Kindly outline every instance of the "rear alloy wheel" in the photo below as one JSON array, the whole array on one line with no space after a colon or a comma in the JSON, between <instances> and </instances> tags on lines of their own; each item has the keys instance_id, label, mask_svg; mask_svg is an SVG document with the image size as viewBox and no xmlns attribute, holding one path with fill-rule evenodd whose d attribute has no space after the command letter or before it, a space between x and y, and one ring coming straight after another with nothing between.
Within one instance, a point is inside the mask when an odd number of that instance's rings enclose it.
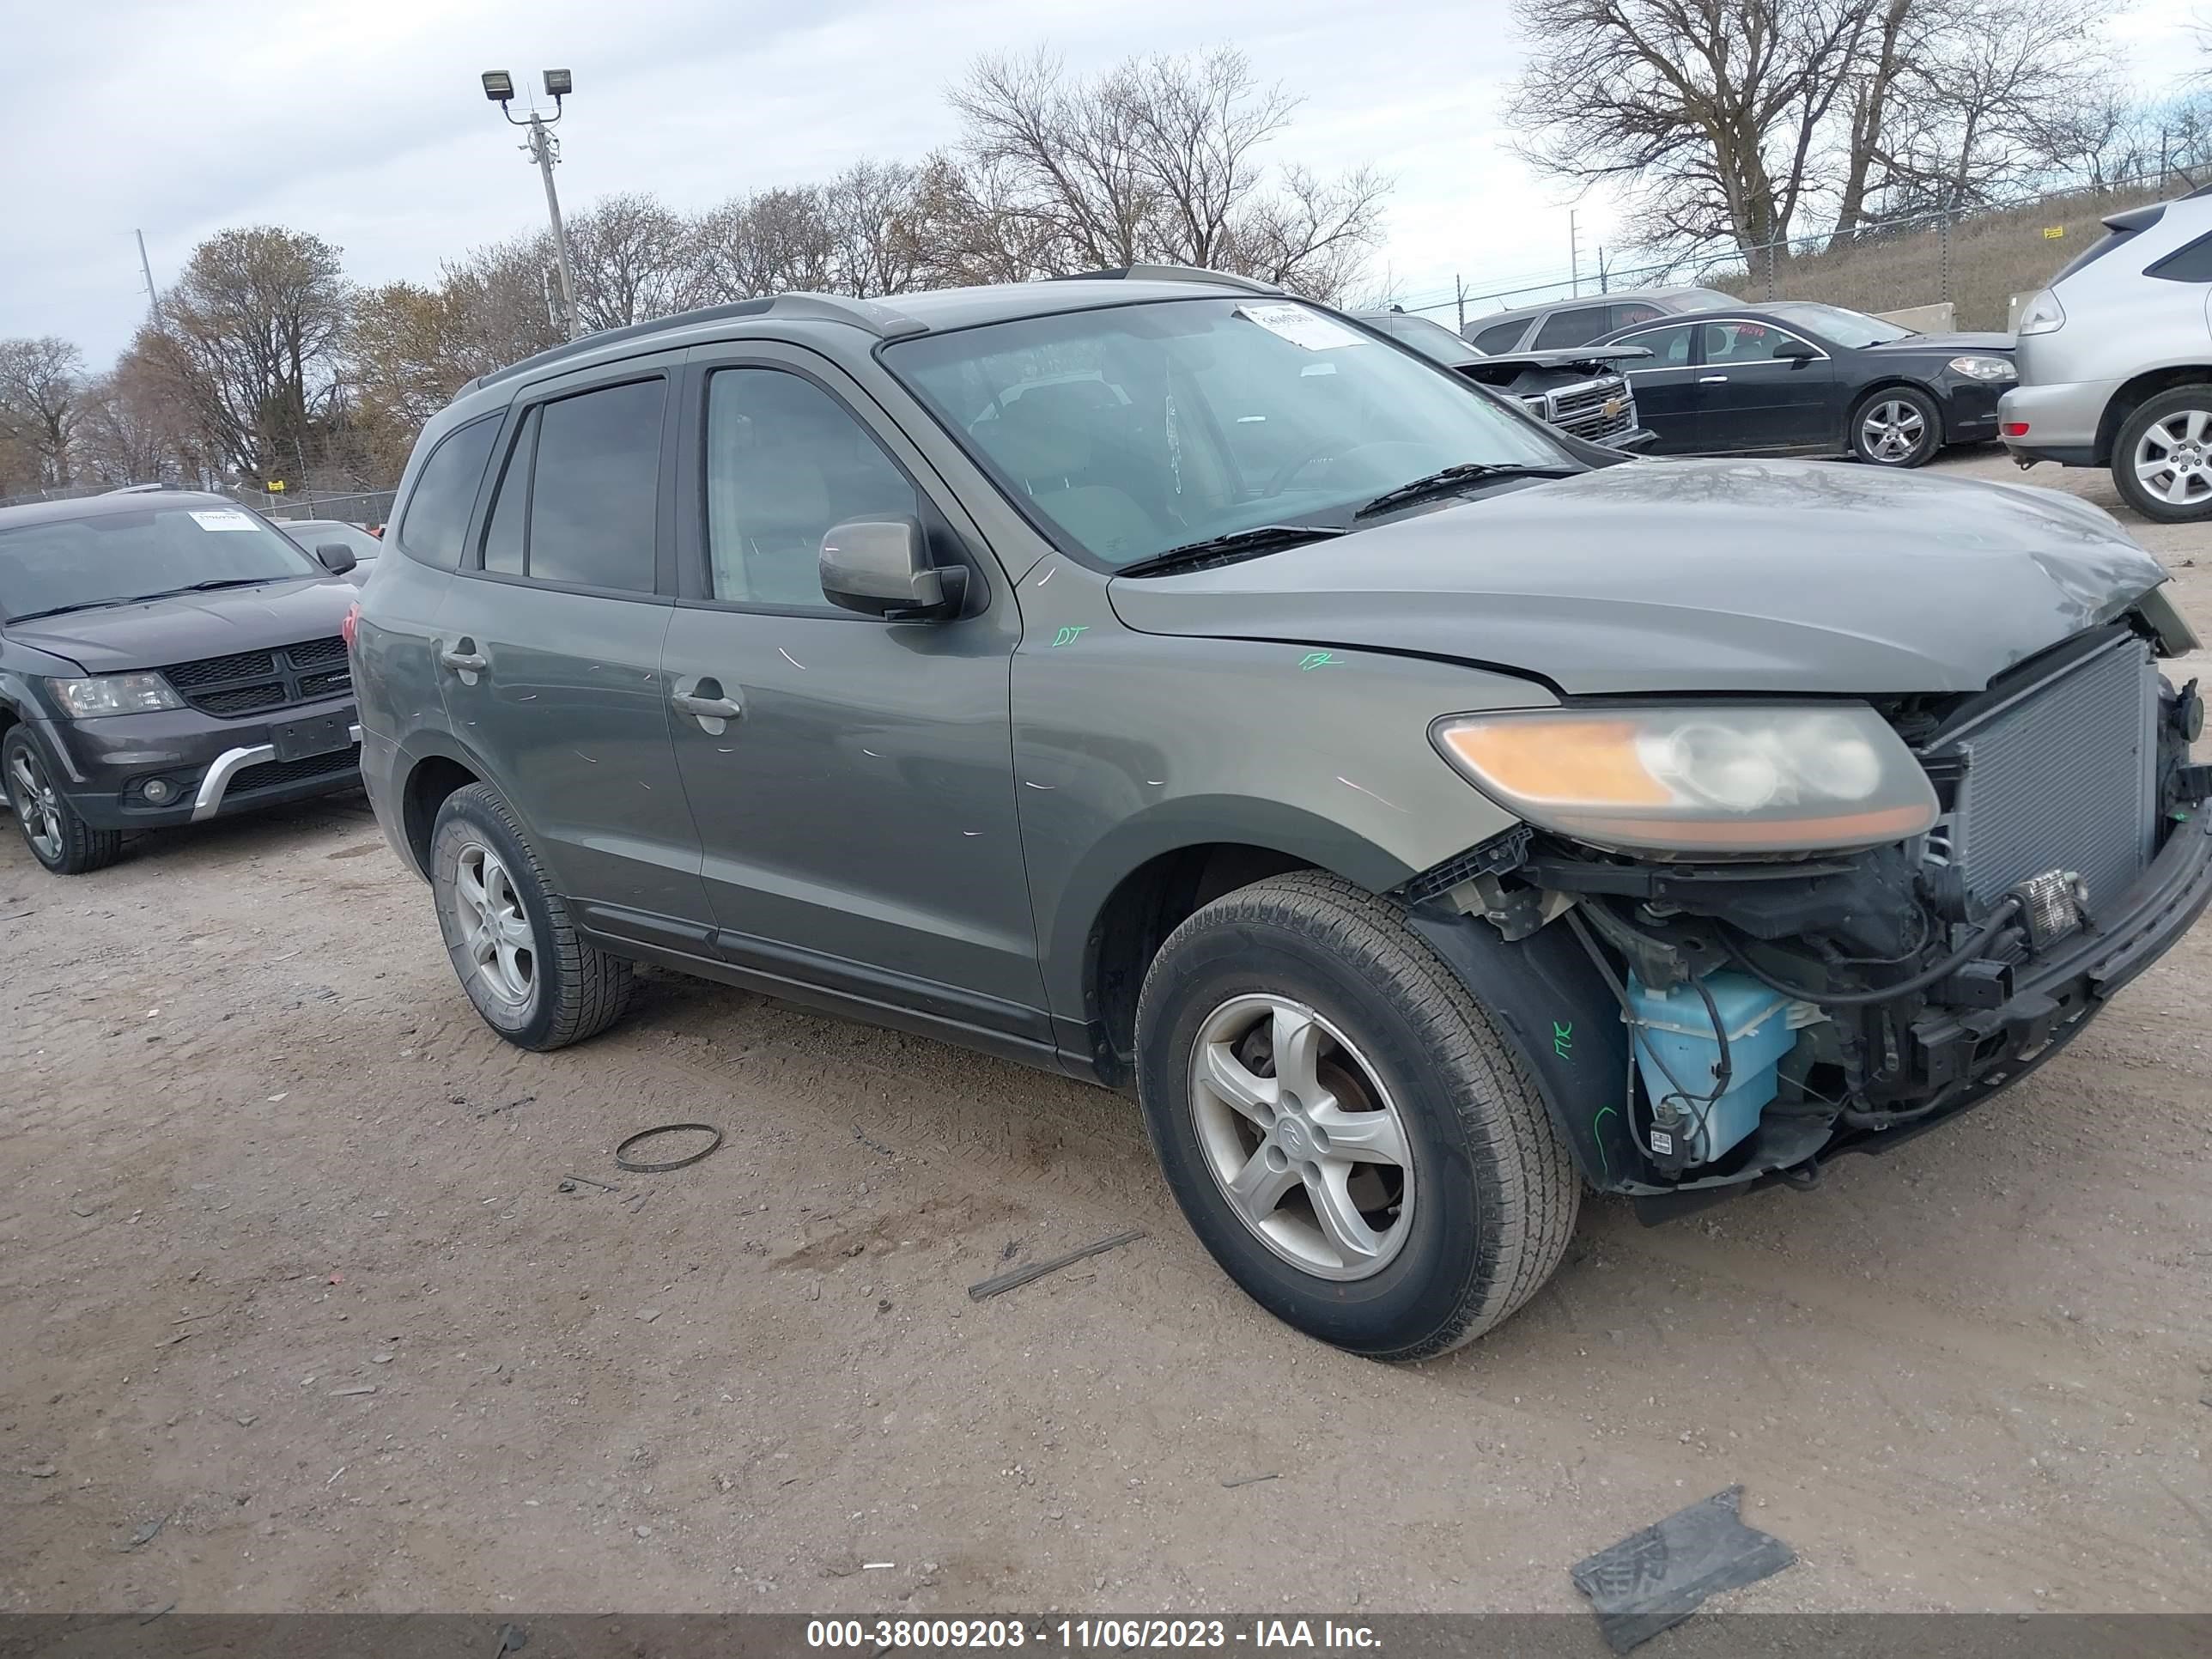
<instances>
[{"instance_id":1,"label":"rear alloy wheel","mask_svg":"<svg viewBox=\"0 0 2212 1659\"><path fill-rule=\"evenodd\" d=\"M1443 1352L1494 1328L1543 1285L1565 1252L1579 1202L1580 1180L1524 1063L1454 973L1413 931L1397 908L1333 875L1299 872L1231 891L1189 916L1164 943L1146 972L1136 1021L1139 1091L1148 1130L1171 1189L1193 1230L1226 1273L1264 1309L1304 1333L1368 1358L1413 1361Z\"/></svg>"},{"instance_id":2,"label":"rear alloy wheel","mask_svg":"<svg viewBox=\"0 0 2212 1659\"><path fill-rule=\"evenodd\" d=\"M1932 400L1924 394L1908 387L1886 387L1872 395L1853 415L1851 447L1859 459L1870 464L1895 468L1916 468L1933 458L1942 445L1942 421Z\"/></svg>"},{"instance_id":3,"label":"rear alloy wheel","mask_svg":"<svg viewBox=\"0 0 2212 1659\"><path fill-rule=\"evenodd\" d=\"M51 872L69 875L89 872L112 864L120 854L123 837L120 831L96 830L87 823L56 787L47 760L29 732L19 726L0 744L0 778L20 829L33 856Z\"/></svg>"},{"instance_id":4,"label":"rear alloy wheel","mask_svg":"<svg viewBox=\"0 0 2212 1659\"><path fill-rule=\"evenodd\" d=\"M2115 483L2126 501L2146 517L2160 522L2192 522L2212 517L2212 386L2198 385L2179 387L2147 400L2124 422L2113 447L2112 470Z\"/></svg>"},{"instance_id":5,"label":"rear alloy wheel","mask_svg":"<svg viewBox=\"0 0 2212 1659\"><path fill-rule=\"evenodd\" d=\"M543 1052L596 1035L617 1021L627 1008L634 982L630 962L599 951L579 937L565 900L556 893L502 797L480 782L453 792L440 808L433 831L431 872L441 930L457 975L480 1017L499 1035L519 1047Z\"/></svg>"}]
</instances>

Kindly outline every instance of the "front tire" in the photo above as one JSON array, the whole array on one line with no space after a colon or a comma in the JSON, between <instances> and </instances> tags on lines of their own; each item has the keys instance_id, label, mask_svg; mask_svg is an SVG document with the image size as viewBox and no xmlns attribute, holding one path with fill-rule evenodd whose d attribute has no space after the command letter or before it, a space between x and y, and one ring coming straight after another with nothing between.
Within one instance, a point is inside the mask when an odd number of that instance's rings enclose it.
<instances>
[{"instance_id":1,"label":"front tire","mask_svg":"<svg viewBox=\"0 0 2212 1659\"><path fill-rule=\"evenodd\" d=\"M2148 399L2130 414L2115 438L2111 469L2117 489L2127 503L2148 519L2164 523L2188 523L2212 518L2212 385L2197 384L2175 388Z\"/></svg>"},{"instance_id":2,"label":"front tire","mask_svg":"<svg viewBox=\"0 0 2212 1659\"><path fill-rule=\"evenodd\" d=\"M0 783L31 854L50 872L63 875L88 873L112 864L121 854L123 837L121 831L95 829L85 822L58 789L47 757L28 731L19 723L0 744Z\"/></svg>"},{"instance_id":3,"label":"front tire","mask_svg":"<svg viewBox=\"0 0 2212 1659\"><path fill-rule=\"evenodd\" d=\"M617 1021L626 1011L635 985L631 963L599 950L579 937L565 900L553 889L507 804L492 787L478 782L456 791L441 804L433 829L431 876L441 931L457 975L481 1018L501 1037L520 1048L538 1051L556 1049L597 1035Z\"/></svg>"},{"instance_id":4,"label":"front tire","mask_svg":"<svg viewBox=\"0 0 2212 1659\"><path fill-rule=\"evenodd\" d=\"M1172 1191L1193 1229L1224 1271L1261 1306L1307 1334L1367 1357L1402 1362L1443 1353L1491 1330L1533 1295L1557 1268L1571 1237L1581 1193L1574 1167L1523 1063L1466 989L1389 904L1331 875L1304 872L1256 883L1207 904L1174 931L1150 964L1136 1023L1139 1083L1147 1127Z\"/></svg>"},{"instance_id":5,"label":"front tire","mask_svg":"<svg viewBox=\"0 0 2212 1659\"><path fill-rule=\"evenodd\" d=\"M1879 388L1854 409L1850 420L1851 452L1863 462L1893 469L1911 469L1923 465L1940 452L1944 441L1942 416L1931 397L1912 387L1896 386Z\"/></svg>"}]
</instances>

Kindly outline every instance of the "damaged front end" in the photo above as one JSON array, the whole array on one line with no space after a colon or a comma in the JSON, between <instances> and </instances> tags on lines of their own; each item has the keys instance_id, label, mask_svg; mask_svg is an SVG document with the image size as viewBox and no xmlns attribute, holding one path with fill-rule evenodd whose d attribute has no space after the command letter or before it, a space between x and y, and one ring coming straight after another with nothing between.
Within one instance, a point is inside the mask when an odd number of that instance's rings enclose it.
<instances>
[{"instance_id":1,"label":"damaged front end","mask_svg":"<svg viewBox=\"0 0 2212 1659\"><path fill-rule=\"evenodd\" d=\"M2194 683L2177 690L2160 678L2152 640L2125 621L2081 634L1973 696L1895 700L1875 710L1925 784L1913 833L1867 847L1791 850L1614 851L1545 823L1540 805L1524 827L1414 879L1401 893L1415 924L1515 1034L1587 1176L1601 1189L1635 1194L1647 1220L1681 1212L1765 1180L1810 1184L1824 1160L1847 1151L1881 1151L1973 1105L2054 1054L2107 997L2171 947L2212 899L2212 769L2190 763L2204 712ZM1604 754L1560 756L1557 743L1543 763L1622 790ZM1891 782L1863 789L1872 815L1918 786L1893 758ZM1496 747L1474 756L1489 781L1510 775L1514 757Z\"/></svg>"}]
</instances>

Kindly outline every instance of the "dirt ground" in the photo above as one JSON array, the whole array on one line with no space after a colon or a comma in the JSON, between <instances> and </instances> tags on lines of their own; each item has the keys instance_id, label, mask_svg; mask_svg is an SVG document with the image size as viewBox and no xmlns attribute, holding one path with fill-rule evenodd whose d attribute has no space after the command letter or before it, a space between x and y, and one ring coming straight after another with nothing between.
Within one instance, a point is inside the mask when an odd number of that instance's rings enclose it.
<instances>
[{"instance_id":1,"label":"dirt ground","mask_svg":"<svg viewBox=\"0 0 2212 1659\"><path fill-rule=\"evenodd\" d=\"M1576 1610L1567 1565L1686 1503L1741 1481L1747 1517L1796 1547L1799 1565L1726 1601L1737 1609L2212 1609L2212 928L2137 981L2070 1051L2005 1098L1886 1159L1846 1159L1810 1194L1773 1190L1656 1231L1593 1200L1557 1281L1500 1333L1442 1362L1396 1370L1338 1354L1270 1322L1200 1254L1157 1178L1133 1103L1116 1095L669 975L650 975L635 1016L605 1040L548 1057L503 1047L453 983L427 896L351 799L167 836L95 878L47 878L10 833L0 855L0 1610L1350 1611ZM616 1172L613 1144L646 1124L696 1117L728 1132L714 1157L658 1178ZM2182 605L2212 635L2212 532L2136 527L2175 569ZM980 1305L969 1283L1131 1226L1144 1240ZM2105 477L2031 474L2115 505ZM1999 457L1948 467L2014 477Z\"/></svg>"}]
</instances>

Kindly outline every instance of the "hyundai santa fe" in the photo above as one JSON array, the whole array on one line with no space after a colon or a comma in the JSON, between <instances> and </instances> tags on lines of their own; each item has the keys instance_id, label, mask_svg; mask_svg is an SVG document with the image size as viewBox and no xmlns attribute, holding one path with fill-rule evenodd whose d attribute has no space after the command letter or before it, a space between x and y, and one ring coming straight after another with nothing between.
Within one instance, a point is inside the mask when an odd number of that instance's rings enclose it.
<instances>
[{"instance_id":1,"label":"hyundai santa fe","mask_svg":"<svg viewBox=\"0 0 2212 1659\"><path fill-rule=\"evenodd\" d=\"M2197 695L2159 667L2195 644L2154 561L2094 506L2038 489L1804 463L1630 459L1549 428L1350 317L1231 278L1140 272L867 301L788 295L687 314L563 346L470 385L423 432L352 631L367 786L392 845L429 884L447 955L483 1019L512 1043L554 1049L614 1023L646 962L1136 1091L1166 1178L1197 1236L1239 1285L1299 1329L1368 1356L1417 1359L1494 1328L1558 1267L1585 1189L1629 1195L1654 1220L1771 1181L1807 1188L1837 1156L1890 1149L2038 1067L2188 927L2212 892Z\"/></svg>"}]
</instances>

